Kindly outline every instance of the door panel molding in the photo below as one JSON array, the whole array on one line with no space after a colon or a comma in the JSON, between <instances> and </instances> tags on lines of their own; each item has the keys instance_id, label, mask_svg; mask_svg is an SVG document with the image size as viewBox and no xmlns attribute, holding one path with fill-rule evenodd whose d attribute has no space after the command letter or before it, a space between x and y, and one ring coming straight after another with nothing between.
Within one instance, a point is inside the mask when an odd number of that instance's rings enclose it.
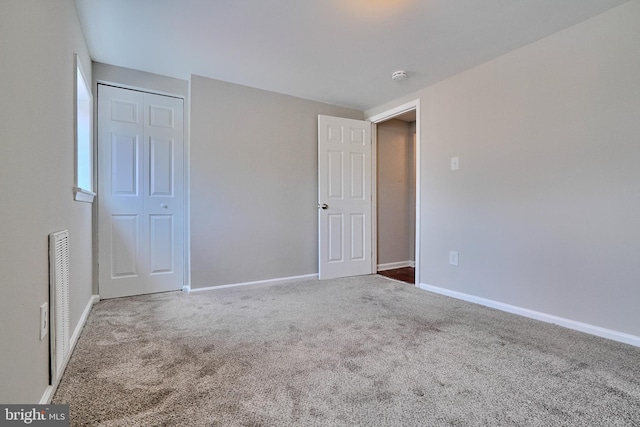
<instances>
[{"instance_id":1,"label":"door panel molding","mask_svg":"<svg viewBox=\"0 0 640 427\"><path fill-rule=\"evenodd\" d=\"M373 273L372 254L372 205L371 198L372 184L371 163L372 159L371 138L371 123L366 121L319 115L318 120L318 192L319 222L318 226L319 240L319 278L324 279L369 274Z\"/></svg>"},{"instance_id":2,"label":"door panel molding","mask_svg":"<svg viewBox=\"0 0 640 427\"><path fill-rule=\"evenodd\" d=\"M184 282L185 201L184 182L184 103L182 99L100 84L98 88L98 271L98 285L101 298L109 298L182 289ZM117 226L115 218L136 218L134 230Z\"/></svg>"}]
</instances>

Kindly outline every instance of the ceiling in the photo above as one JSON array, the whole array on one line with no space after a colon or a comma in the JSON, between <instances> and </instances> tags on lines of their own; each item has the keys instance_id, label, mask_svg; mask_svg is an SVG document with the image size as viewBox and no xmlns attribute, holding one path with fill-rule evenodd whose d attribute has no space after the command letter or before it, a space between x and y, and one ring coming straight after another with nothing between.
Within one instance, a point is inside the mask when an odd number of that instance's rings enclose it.
<instances>
[{"instance_id":1,"label":"ceiling","mask_svg":"<svg viewBox=\"0 0 640 427\"><path fill-rule=\"evenodd\" d=\"M95 61L188 80L193 74L361 110L372 108L422 88L575 24L623 3L628 0L74 0L92 57ZM409 78L401 82L392 81L391 74L397 70L406 70Z\"/></svg>"}]
</instances>

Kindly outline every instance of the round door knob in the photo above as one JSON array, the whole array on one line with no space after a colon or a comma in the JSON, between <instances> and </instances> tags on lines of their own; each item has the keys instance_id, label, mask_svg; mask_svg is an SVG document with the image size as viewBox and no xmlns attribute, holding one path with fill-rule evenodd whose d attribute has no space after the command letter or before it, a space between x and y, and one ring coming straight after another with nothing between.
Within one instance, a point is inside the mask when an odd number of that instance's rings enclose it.
<instances>
[{"instance_id":1,"label":"round door knob","mask_svg":"<svg viewBox=\"0 0 640 427\"><path fill-rule=\"evenodd\" d=\"M328 205L326 203L318 206L320 207L324 210L328 209Z\"/></svg>"},{"instance_id":2,"label":"round door knob","mask_svg":"<svg viewBox=\"0 0 640 427\"><path fill-rule=\"evenodd\" d=\"M161 206L161 208L167 209L168 207L168 205L163 203L159 206Z\"/></svg>"}]
</instances>

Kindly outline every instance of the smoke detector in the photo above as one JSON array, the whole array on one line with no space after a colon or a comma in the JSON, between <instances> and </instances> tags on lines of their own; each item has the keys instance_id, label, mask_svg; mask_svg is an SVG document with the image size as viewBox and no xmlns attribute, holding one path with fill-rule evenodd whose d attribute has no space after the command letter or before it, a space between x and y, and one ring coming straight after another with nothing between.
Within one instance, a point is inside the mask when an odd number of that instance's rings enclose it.
<instances>
[{"instance_id":1,"label":"smoke detector","mask_svg":"<svg viewBox=\"0 0 640 427\"><path fill-rule=\"evenodd\" d=\"M392 73L392 80L397 81L402 81L406 79L407 79L407 75L406 71L402 70L400 70Z\"/></svg>"}]
</instances>

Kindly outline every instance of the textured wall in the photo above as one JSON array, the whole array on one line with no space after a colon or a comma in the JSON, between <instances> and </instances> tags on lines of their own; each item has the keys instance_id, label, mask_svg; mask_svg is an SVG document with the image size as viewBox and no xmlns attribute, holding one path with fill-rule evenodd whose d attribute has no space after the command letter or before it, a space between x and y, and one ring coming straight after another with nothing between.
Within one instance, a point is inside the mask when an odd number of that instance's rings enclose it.
<instances>
[{"instance_id":1,"label":"textured wall","mask_svg":"<svg viewBox=\"0 0 640 427\"><path fill-rule=\"evenodd\" d=\"M640 266L640 118L640 2L632 1L563 31L391 103L367 112L368 116L415 98L421 98L421 260L420 282L639 336ZM448 251L459 250L460 266L448 266ZM449 171L449 159L455 155L460 157L460 171Z\"/></svg>"},{"instance_id":2,"label":"textured wall","mask_svg":"<svg viewBox=\"0 0 640 427\"><path fill-rule=\"evenodd\" d=\"M317 200L317 118L318 114L363 119L362 112L196 76L191 77L191 233L192 287L196 288L318 273Z\"/></svg>"},{"instance_id":3,"label":"textured wall","mask_svg":"<svg viewBox=\"0 0 640 427\"><path fill-rule=\"evenodd\" d=\"M70 280L70 333L74 331L90 298L92 290L92 204L73 201L74 173L74 101L75 71L74 52L78 53L87 79L91 79L91 62L72 0L0 1L0 133L2 152L0 164L0 233L3 239L0 248L0 326L0 403L37 403L41 399L49 381L48 340L39 341L39 306L49 299L48 233L64 229L70 230Z\"/></svg>"},{"instance_id":4,"label":"textured wall","mask_svg":"<svg viewBox=\"0 0 640 427\"><path fill-rule=\"evenodd\" d=\"M128 87L139 88L164 94L181 96L185 98L188 96L188 81L132 69L125 68L98 62L94 62L93 67L94 81L100 81L114 83Z\"/></svg>"}]
</instances>

